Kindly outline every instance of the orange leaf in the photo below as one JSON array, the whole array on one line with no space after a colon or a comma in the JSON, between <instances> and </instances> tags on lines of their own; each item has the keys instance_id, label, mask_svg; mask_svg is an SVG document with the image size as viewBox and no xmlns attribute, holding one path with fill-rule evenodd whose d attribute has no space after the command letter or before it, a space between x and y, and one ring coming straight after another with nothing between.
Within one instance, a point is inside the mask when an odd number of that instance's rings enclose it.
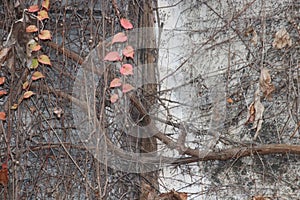
<instances>
[{"instance_id":1,"label":"orange leaf","mask_svg":"<svg viewBox=\"0 0 300 200\"><path fill-rule=\"evenodd\" d=\"M125 93L126 93L134 89L134 87L130 84L124 84L122 88L122 92Z\"/></svg>"},{"instance_id":2,"label":"orange leaf","mask_svg":"<svg viewBox=\"0 0 300 200\"><path fill-rule=\"evenodd\" d=\"M227 102L231 104L234 102L232 98L227 98Z\"/></svg>"},{"instance_id":3,"label":"orange leaf","mask_svg":"<svg viewBox=\"0 0 300 200\"><path fill-rule=\"evenodd\" d=\"M110 52L105 56L104 61L120 61L121 59L118 52Z\"/></svg>"},{"instance_id":4,"label":"orange leaf","mask_svg":"<svg viewBox=\"0 0 300 200\"><path fill-rule=\"evenodd\" d=\"M117 94L113 94L110 98L111 103L114 103L118 100L119 96Z\"/></svg>"},{"instance_id":5,"label":"orange leaf","mask_svg":"<svg viewBox=\"0 0 300 200\"><path fill-rule=\"evenodd\" d=\"M47 10L49 10L50 6L50 0L44 0L42 3L42 7L46 9Z\"/></svg>"},{"instance_id":6,"label":"orange leaf","mask_svg":"<svg viewBox=\"0 0 300 200\"><path fill-rule=\"evenodd\" d=\"M38 61L43 64L50 65L51 67L51 63L49 57L46 55L41 55L38 57Z\"/></svg>"},{"instance_id":7,"label":"orange leaf","mask_svg":"<svg viewBox=\"0 0 300 200\"><path fill-rule=\"evenodd\" d=\"M125 64L121 67L120 72L122 75L133 75L133 68L131 64Z\"/></svg>"},{"instance_id":8,"label":"orange leaf","mask_svg":"<svg viewBox=\"0 0 300 200\"><path fill-rule=\"evenodd\" d=\"M35 93L31 91L26 91L28 92L25 92L23 96L25 99L30 97L35 94Z\"/></svg>"},{"instance_id":9,"label":"orange leaf","mask_svg":"<svg viewBox=\"0 0 300 200\"><path fill-rule=\"evenodd\" d=\"M123 42L127 41L128 38L127 37L123 32L119 32L121 33L118 33L114 36L112 40L112 44L119 42Z\"/></svg>"},{"instance_id":10,"label":"orange leaf","mask_svg":"<svg viewBox=\"0 0 300 200\"><path fill-rule=\"evenodd\" d=\"M0 120L4 121L5 119L6 121L6 113L4 112L0 112Z\"/></svg>"},{"instance_id":11,"label":"orange leaf","mask_svg":"<svg viewBox=\"0 0 300 200\"><path fill-rule=\"evenodd\" d=\"M37 80L41 78L45 78L45 77L41 72L37 71L33 73L32 78L33 81Z\"/></svg>"},{"instance_id":12,"label":"orange leaf","mask_svg":"<svg viewBox=\"0 0 300 200\"><path fill-rule=\"evenodd\" d=\"M38 34L39 39L44 40L49 40L47 39L51 40L51 34L49 30L44 30L42 31L41 31L39 35Z\"/></svg>"},{"instance_id":13,"label":"orange leaf","mask_svg":"<svg viewBox=\"0 0 300 200\"><path fill-rule=\"evenodd\" d=\"M38 12L38 14L37 19L41 21L45 19L49 19L48 12L46 10L42 10Z\"/></svg>"},{"instance_id":14,"label":"orange leaf","mask_svg":"<svg viewBox=\"0 0 300 200\"><path fill-rule=\"evenodd\" d=\"M110 88L118 87L121 86L121 79L119 78L115 78L111 81L110 86Z\"/></svg>"},{"instance_id":15,"label":"orange leaf","mask_svg":"<svg viewBox=\"0 0 300 200\"><path fill-rule=\"evenodd\" d=\"M3 90L0 90L0 97L7 94L7 91Z\"/></svg>"},{"instance_id":16,"label":"orange leaf","mask_svg":"<svg viewBox=\"0 0 300 200\"><path fill-rule=\"evenodd\" d=\"M28 25L30 26L26 27L26 32L31 33L33 32L37 32L38 30L38 28L34 25Z\"/></svg>"},{"instance_id":17,"label":"orange leaf","mask_svg":"<svg viewBox=\"0 0 300 200\"><path fill-rule=\"evenodd\" d=\"M0 77L0 85L4 84L4 83L6 79L5 77Z\"/></svg>"},{"instance_id":18,"label":"orange leaf","mask_svg":"<svg viewBox=\"0 0 300 200\"><path fill-rule=\"evenodd\" d=\"M128 29L132 29L133 27L133 26L130 21L125 18L121 18L120 21L122 27L128 30Z\"/></svg>"},{"instance_id":19,"label":"orange leaf","mask_svg":"<svg viewBox=\"0 0 300 200\"><path fill-rule=\"evenodd\" d=\"M34 13L35 12L39 11L39 6L37 5L33 5L28 8L28 12Z\"/></svg>"},{"instance_id":20,"label":"orange leaf","mask_svg":"<svg viewBox=\"0 0 300 200\"><path fill-rule=\"evenodd\" d=\"M123 50L122 52L125 57L128 57L133 59L134 55L134 51L133 47L129 45L130 46L126 46Z\"/></svg>"}]
</instances>

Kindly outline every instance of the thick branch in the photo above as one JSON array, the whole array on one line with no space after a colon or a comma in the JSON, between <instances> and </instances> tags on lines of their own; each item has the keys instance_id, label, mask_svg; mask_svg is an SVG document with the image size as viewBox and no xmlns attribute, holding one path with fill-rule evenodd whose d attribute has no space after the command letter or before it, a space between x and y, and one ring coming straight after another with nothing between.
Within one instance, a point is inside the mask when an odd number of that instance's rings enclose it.
<instances>
[{"instance_id":1,"label":"thick branch","mask_svg":"<svg viewBox=\"0 0 300 200\"><path fill-rule=\"evenodd\" d=\"M300 145L277 144L267 144L265 145L252 146L244 147L231 148L229 149L223 150L219 152L210 152L204 157L197 157L181 158L172 163L173 164L178 164L178 165L196 162L200 161L219 160L223 161L233 159L238 159L244 157L255 155L260 155L281 154L299 154L300 156Z\"/></svg>"}]
</instances>

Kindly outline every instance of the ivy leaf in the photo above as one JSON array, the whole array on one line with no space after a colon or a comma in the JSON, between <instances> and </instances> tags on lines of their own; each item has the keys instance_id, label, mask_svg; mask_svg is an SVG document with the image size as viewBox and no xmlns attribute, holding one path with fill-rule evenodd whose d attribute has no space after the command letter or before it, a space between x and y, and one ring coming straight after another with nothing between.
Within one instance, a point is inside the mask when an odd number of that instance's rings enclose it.
<instances>
[{"instance_id":1,"label":"ivy leaf","mask_svg":"<svg viewBox=\"0 0 300 200\"><path fill-rule=\"evenodd\" d=\"M39 63L38 64L38 59L37 58L33 58L31 62L31 64L30 68L32 69L36 69L37 68Z\"/></svg>"},{"instance_id":2,"label":"ivy leaf","mask_svg":"<svg viewBox=\"0 0 300 200\"><path fill-rule=\"evenodd\" d=\"M0 77L0 85L4 84L4 83L6 79L5 77Z\"/></svg>"},{"instance_id":3,"label":"ivy leaf","mask_svg":"<svg viewBox=\"0 0 300 200\"><path fill-rule=\"evenodd\" d=\"M110 88L118 87L121 86L122 83L120 78L115 78L111 81L110 86Z\"/></svg>"},{"instance_id":4,"label":"ivy leaf","mask_svg":"<svg viewBox=\"0 0 300 200\"><path fill-rule=\"evenodd\" d=\"M50 6L50 0L44 0L42 3L42 7L46 9L47 10L49 10Z\"/></svg>"},{"instance_id":5,"label":"ivy leaf","mask_svg":"<svg viewBox=\"0 0 300 200\"><path fill-rule=\"evenodd\" d=\"M23 96L25 99L29 98L33 95L35 94L35 93L31 91L26 91L28 92L25 92Z\"/></svg>"},{"instance_id":6,"label":"ivy leaf","mask_svg":"<svg viewBox=\"0 0 300 200\"><path fill-rule=\"evenodd\" d=\"M128 58L128 57L133 59L134 57L134 50L132 46L129 45L125 47L122 52L124 56Z\"/></svg>"},{"instance_id":7,"label":"ivy leaf","mask_svg":"<svg viewBox=\"0 0 300 200\"><path fill-rule=\"evenodd\" d=\"M292 44L292 41L289 34L285 28L281 29L275 34L275 37L273 43L272 42L273 47L277 49L281 49L285 47L285 46L289 46L289 48Z\"/></svg>"},{"instance_id":8,"label":"ivy leaf","mask_svg":"<svg viewBox=\"0 0 300 200\"><path fill-rule=\"evenodd\" d=\"M33 13L39 11L39 6L37 5L33 5L28 8L28 12Z\"/></svg>"},{"instance_id":9,"label":"ivy leaf","mask_svg":"<svg viewBox=\"0 0 300 200\"><path fill-rule=\"evenodd\" d=\"M26 32L29 33L37 32L38 30L38 28L34 25L28 25L30 26L26 27Z\"/></svg>"},{"instance_id":10,"label":"ivy leaf","mask_svg":"<svg viewBox=\"0 0 300 200\"><path fill-rule=\"evenodd\" d=\"M39 39L44 40L49 40L47 39L51 40L51 34L49 30L44 30L42 31L41 31L39 35L38 34Z\"/></svg>"},{"instance_id":11,"label":"ivy leaf","mask_svg":"<svg viewBox=\"0 0 300 200\"><path fill-rule=\"evenodd\" d=\"M110 98L111 103L115 103L118 99L119 98L118 94L112 94Z\"/></svg>"},{"instance_id":12,"label":"ivy leaf","mask_svg":"<svg viewBox=\"0 0 300 200\"><path fill-rule=\"evenodd\" d=\"M2 97L2 96L7 94L7 91L5 90L0 90L0 97Z\"/></svg>"},{"instance_id":13,"label":"ivy leaf","mask_svg":"<svg viewBox=\"0 0 300 200\"><path fill-rule=\"evenodd\" d=\"M125 18L121 18L120 21L122 27L128 30L128 29L132 29L133 27L133 26L130 21Z\"/></svg>"},{"instance_id":14,"label":"ivy leaf","mask_svg":"<svg viewBox=\"0 0 300 200\"><path fill-rule=\"evenodd\" d=\"M131 64L126 64L122 65L122 66L120 70L120 73L123 75L133 75L133 68Z\"/></svg>"},{"instance_id":15,"label":"ivy leaf","mask_svg":"<svg viewBox=\"0 0 300 200\"><path fill-rule=\"evenodd\" d=\"M48 12L46 10L42 10L38 12L37 19L41 21L45 19L49 19Z\"/></svg>"},{"instance_id":16,"label":"ivy leaf","mask_svg":"<svg viewBox=\"0 0 300 200\"><path fill-rule=\"evenodd\" d=\"M50 65L51 67L51 63L49 57L46 55L41 55L38 57L38 61L43 64Z\"/></svg>"},{"instance_id":17,"label":"ivy leaf","mask_svg":"<svg viewBox=\"0 0 300 200\"><path fill-rule=\"evenodd\" d=\"M12 107L11 105L11 109L13 110L16 110L18 108L18 104L15 103L15 105L14 103Z\"/></svg>"},{"instance_id":18,"label":"ivy leaf","mask_svg":"<svg viewBox=\"0 0 300 200\"><path fill-rule=\"evenodd\" d=\"M33 73L32 78L33 81L43 78L45 78L45 77L41 72L37 71Z\"/></svg>"},{"instance_id":19,"label":"ivy leaf","mask_svg":"<svg viewBox=\"0 0 300 200\"><path fill-rule=\"evenodd\" d=\"M121 33L117 33L116 36L115 34L112 40L112 44L120 42L121 43L127 41L128 38L127 37L123 32L119 32Z\"/></svg>"},{"instance_id":20,"label":"ivy leaf","mask_svg":"<svg viewBox=\"0 0 300 200\"><path fill-rule=\"evenodd\" d=\"M134 87L130 84L124 84L122 88L122 92L125 93L126 93L134 89Z\"/></svg>"},{"instance_id":21,"label":"ivy leaf","mask_svg":"<svg viewBox=\"0 0 300 200\"><path fill-rule=\"evenodd\" d=\"M271 82L271 77L269 73L269 70L267 68L263 68L261 71L259 82L260 88L263 93L264 97L265 97L269 100L271 100L271 94L275 89L274 85Z\"/></svg>"},{"instance_id":22,"label":"ivy leaf","mask_svg":"<svg viewBox=\"0 0 300 200\"><path fill-rule=\"evenodd\" d=\"M40 46L37 42L33 40L33 42L29 44L29 49L32 51L39 51L41 48L41 44Z\"/></svg>"},{"instance_id":23,"label":"ivy leaf","mask_svg":"<svg viewBox=\"0 0 300 200\"><path fill-rule=\"evenodd\" d=\"M23 83L22 86L23 90L25 90L29 89L29 82L27 81Z\"/></svg>"},{"instance_id":24,"label":"ivy leaf","mask_svg":"<svg viewBox=\"0 0 300 200\"><path fill-rule=\"evenodd\" d=\"M5 119L6 121L6 113L4 112L0 112L0 120L4 121Z\"/></svg>"},{"instance_id":25,"label":"ivy leaf","mask_svg":"<svg viewBox=\"0 0 300 200\"><path fill-rule=\"evenodd\" d=\"M118 52L110 52L105 56L104 61L120 61L121 59L121 58Z\"/></svg>"}]
</instances>

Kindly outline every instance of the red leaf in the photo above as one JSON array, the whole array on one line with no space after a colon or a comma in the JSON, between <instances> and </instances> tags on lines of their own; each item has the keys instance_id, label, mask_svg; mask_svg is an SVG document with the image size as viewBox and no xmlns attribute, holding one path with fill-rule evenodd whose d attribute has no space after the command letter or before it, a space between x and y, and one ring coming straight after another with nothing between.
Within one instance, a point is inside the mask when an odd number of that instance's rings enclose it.
<instances>
[{"instance_id":1,"label":"red leaf","mask_svg":"<svg viewBox=\"0 0 300 200\"><path fill-rule=\"evenodd\" d=\"M118 99L119 98L117 94L113 94L110 98L111 103L115 103Z\"/></svg>"},{"instance_id":2,"label":"red leaf","mask_svg":"<svg viewBox=\"0 0 300 200\"><path fill-rule=\"evenodd\" d=\"M8 91L2 90L0 90L0 97L8 93L6 92Z\"/></svg>"},{"instance_id":3,"label":"red leaf","mask_svg":"<svg viewBox=\"0 0 300 200\"><path fill-rule=\"evenodd\" d=\"M121 60L120 56L118 52L110 52L105 56L104 61L120 61Z\"/></svg>"},{"instance_id":4,"label":"red leaf","mask_svg":"<svg viewBox=\"0 0 300 200\"><path fill-rule=\"evenodd\" d=\"M124 84L122 88L122 92L125 93L126 93L134 89L134 87L130 84Z\"/></svg>"},{"instance_id":5,"label":"red leaf","mask_svg":"<svg viewBox=\"0 0 300 200\"><path fill-rule=\"evenodd\" d=\"M121 86L122 82L121 84L121 79L119 78L115 78L111 81L110 86L110 88L118 87Z\"/></svg>"},{"instance_id":6,"label":"red leaf","mask_svg":"<svg viewBox=\"0 0 300 200\"><path fill-rule=\"evenodd\" d=\"M121 33L118 33L114 36L112 40L112 44L119 42L123 42L127 41L128 38L127 37L123 32L119 32Z\"/></svg>"},{"instance_id":7,"label":"red leaf","mask_svg":"<svg viewBox=\"0 0 300 200\"><path fill-rule=\"evenodd\" d=\"M133 75L133 68L131 64L125 64L121 67L120 72L122 75Z\"/></svg>"},{"instance_id":8,"label":"red leaf","mask_svg":"<svg viewBox=\"0 0 300 200\"><path fill-rule=\"evenodd\" d=\"M39 6L37 5L33 5L28 8L28 12L34 13L35 12L39 11Z\"/></svg>"},{"instance_id":9,"label":"red leaf","mask_svg":"<svg viewBox=\"0 0 300 200\"><path fill-rule=\"evenodd\" d=\"M0 77L0 85L4 84L4 83L6 79L5 77Z\"/></svg>"},{"instance_id":10,"label":"red leaf","mask_svg":"<svg viewBox=\"0 0 300 200\"><path fill-rule=\"evenodd\" d=\"M133 47L129 45L130 46L126 46L123 50L122 52L125 57L128 57L133 59L134 55L134 51Z\"/></svg>"},{"instance_id":11,"label":"red leaf","mask_svg":"<svg viewBox=\"0 0 300 200\"><path fill-rule=\"evenodd\" d=\"M128 30L128 29L132 29L133 27L133 26L130 21L125 18L121 18L120 21L122 27Z\"/></svg>"},{"instance_id":12,"label":"red leaf","mask_svg":"<svg viewBox=\"0 0 300 200\"><path fill-rule=\"evenodd\" d=\"M4 121L5 119L6 121L6 113L4 112L0 112L0 120Z\"/></svg>"}]
</instances>

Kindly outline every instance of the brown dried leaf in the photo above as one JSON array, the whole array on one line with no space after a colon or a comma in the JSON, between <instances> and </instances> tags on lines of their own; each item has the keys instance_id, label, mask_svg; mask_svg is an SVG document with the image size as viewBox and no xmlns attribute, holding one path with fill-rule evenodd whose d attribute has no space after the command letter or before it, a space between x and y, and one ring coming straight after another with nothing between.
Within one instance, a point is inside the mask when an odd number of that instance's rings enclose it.
<instances>
[{"instance_id":1,"label":"brown dried leaf","mask_svg":"<svg viewBox=\"0 0 300 200\"><path fill-rule=\"evenodd\" d=\"M245 36L247 37L252 36L251 40L249 41L255 46L257 45L258 37L256 30L252 27L249 27L245 32Z\"/></svg>"},{"instance_id":2,"label":"brown dried leaf","mask_svg":"<svg viewBox=\"0 0 300 200\"><path fill-rule=\"evenodd\" d=\"M261 71L259 82L260 86L260 89L263 93L264 97L268 99L269 101L271 98L270 94L275 90L275 89L274 85L271 82L271 77L269 73L269 70L265 68L264 67Z\"/></svg>"},{"instance_id":3,"label":"brown dried leaf","mask_svg":"<svg viewBox=\"0 0 300 200\"><path fill-rule=\"evenodd\" d=\"M273 45L274 48L281 49L287 46L291 47L290 46L292 45L292 41L289 35L289 34L285 28L283 28L276 32L275 37L272 45Z\"/></svg>"},{"instance_id":4,"label":"brown dried leaf","mask_svg":"<svg viewBox=\"0 0 300 200\"><path fill-rule=\"evenodd\" d=\"M6 59L7 58L9 51L10 53L11 47L6 47L8 48L4 48L0 50L0 65L2 65L2 64Z\"/></svg>"},{"instance_id":5,"label":"brown dried leaf","mask_svg":"<svg viewBox=\"0 0 300 200\"><path fill-rule=\"evenodd\" d=\"M159 200L171 200L175 199L178 200L187 200L187 193L181 192L177 192L173 190L170 192L161 194L160 196L159 194Z\"/></svg>"}]
</instances>

